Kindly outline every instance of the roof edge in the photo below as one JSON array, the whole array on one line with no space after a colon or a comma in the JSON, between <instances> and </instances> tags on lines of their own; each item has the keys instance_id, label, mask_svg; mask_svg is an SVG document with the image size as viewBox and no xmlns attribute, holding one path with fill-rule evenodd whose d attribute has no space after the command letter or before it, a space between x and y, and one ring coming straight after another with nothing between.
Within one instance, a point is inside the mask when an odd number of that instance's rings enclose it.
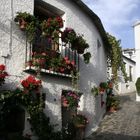
<instances>
[{"instance_id":1,"label":"roof edge","mask_svg":"<svg viewBox=\"0 0 140 140\"><path fill-rule=\"evenodd\" d=\"M107 48L109 47L110 49L110 45L107 37L106 32L100 19L86 4L80 0L73 0L73 2L75 2L88 16L92 19L94 24L97 28L100 34L102 39L106 49Z\"/></svg>"}]
</instances>

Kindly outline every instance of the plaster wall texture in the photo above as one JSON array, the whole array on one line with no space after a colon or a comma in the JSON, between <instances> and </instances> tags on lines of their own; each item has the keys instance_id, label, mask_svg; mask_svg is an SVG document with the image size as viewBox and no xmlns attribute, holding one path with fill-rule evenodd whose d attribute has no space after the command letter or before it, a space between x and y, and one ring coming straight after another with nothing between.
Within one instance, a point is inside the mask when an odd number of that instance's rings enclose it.
<instances>
[{"instance_id":1,"label":"plaster wall texture","mask_svg":"<svg viewBox=\"0 0 140 140\"><path fill-rule=\"evenodd\" d=\"M134 36L135 41L135 45L136 57L136 80L139 76L140 78L140 69L139 71L140 65L139 61L140 59L140 38L139 40L140 32L140 24L136 24L134 27L134 34L135 38Z\"/></svg>"},{"instance_id":2,"label":"plaster wall texture","mask_svg":"<svg viewBox=\"0 0 140 140\"><path fill-rule=\"evenodd\" d=\"M94 24L88 16L79 9L73 2L64 0L44 0L45 2L55 6L65 12L64 16L65 18L65 26L68 27L74 28L77 33L83 34L85 38L91 47L87 50L91 52L92 56L90 63L86 66L80 57L80 75L79 86L80 90L84 93L81 102L81 107L79 110L83 112L89 119L89 123L86 129L86 136L91 135L92 131L96 129L99 123L105 112L105 105L101 108L101 99L100 94L97 98L92 96L90 91L93 86L98 86L100 82L105 82L107 79L106 72L107 68L106 61L106 56L102 40L99 33ZM33 13L34 9L34 0L29 1L25 0L15 0L13 3L2 0L0 3L0 10L5 10L4 14L0 15L0 19L2 19L0 22L0 32L2 47L0 58L0 63L5 63L8 71L11 75L7 81L3 88L9 87L13 88L17 86L17 82L21 80L23 77L29 75L22 70L24 70L25 52L26 40L24 32L19 31L18 27L13 21L14 16L15 16L17 11L24 11L28 12ZM43 75L42 77L43 83L43 88L44 86L43 92L47 93L46 96L46 106L45 110L46 114L51 117L51 120L55 125L57 122L59 130L61 127L61 97L62 89L71 89L71 84L70 80L51 76L47 76ZM98 46L97 39L100 43L100 46ZM6 6L4 8L3 6L7 2ZM106 98L104 94L104 102ZM5 19L7 21L5 24Z\"/></svg>"},{"instance_id":3,"label":"plaster wall texture","mask_svg":"<svg viewBox=\"0 0 140 140\"><path fill-rule=\"evenodd\" d=\"M139 38L140 34L140 22L138 21L134 26L134 34L135 44L136 58L136 74L135 83L138 77L140 77L140 68L139 70L140 66L139 60L140 58L140 42ZM140 101L140 97L137 93L136 91L136 101Z\"/></svg>"},{"instance_id":4,"label":"plaster wall texture","mask_svg":"<svg viewBox=\"0 0 140 140\"><path fill-rule=\"evenodd\" d=\"M95 130L99 123L105 112L105 106L103 107L100 106L100 96L96 98L94 98L90 91L93 86L98 86L100 82L104 82L107 80L106 73L107 68L106 61L106 57L104 48L102 40L98 31L93 22L85 13L81 12L81 9L78 7L73 3L69 1L61 0L54 0L48 1L50 0L43 0L46 2L50 4L54 5L59 8L63 11L65 12L65 26L68 27L74 28L77 33L82 34L83 34L85 39L86 39L90 46L91 47L87 50L91 52L92 57L90 62L87 66L82 60L82 58L80 58L80 74L79 87L80 89L84 94L81 101L80 106L81 106L80 111L82 111L89 119L90 120L88 125L86 129L86 136L90 135L91 134L93 130ZM97 39L100 43L100 46L97 45Z\"/></svg>"}]
</instances>

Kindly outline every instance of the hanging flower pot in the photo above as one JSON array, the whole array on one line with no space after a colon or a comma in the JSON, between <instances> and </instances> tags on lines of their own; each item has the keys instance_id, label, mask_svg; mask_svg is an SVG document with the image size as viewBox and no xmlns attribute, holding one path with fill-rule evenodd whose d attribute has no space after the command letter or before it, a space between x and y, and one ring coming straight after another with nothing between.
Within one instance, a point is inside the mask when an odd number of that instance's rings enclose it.
<instances>
[{"instance_id":1,"label":"hanging flower pot","mask_svg":"<svg viewBox=\"0 0 140 140\"><path fill-rule=\"evenodd\" d=\"M79 54L83 54L84 53L84 49L79 47L78 46L77 53Z\"/></svg>"},{"instance_id":2,"label":"hanging flower pot","mask_svg":"<svg viewBox=\"0 0 140 140\"><path fill-rule=\"evenodd\" d=\"M77 50L79 45L76 39L72 42L71 47L72 50Z\"/></svg>"},{"instance_id":3,"label":"hanging flower pot","mask_svg":"<svg viewBox=\"0 0 140 140\"><path fill-rule=\"evenodd\" d=\"M22 31L25 31L27 24L27 23L24 19L20 19L19 22L19 26Z\"/></svg>"}]
</instances>

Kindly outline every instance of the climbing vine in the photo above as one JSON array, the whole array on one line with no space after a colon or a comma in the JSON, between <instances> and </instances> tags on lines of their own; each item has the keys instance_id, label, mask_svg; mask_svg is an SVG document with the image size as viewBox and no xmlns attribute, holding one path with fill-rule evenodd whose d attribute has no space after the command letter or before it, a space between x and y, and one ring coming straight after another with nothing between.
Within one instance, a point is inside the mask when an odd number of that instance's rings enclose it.
<instances>
[{"instance_id":1,"label":"climbing vine","mask_svg":"<svg viewBox=\"0 0 140 140\"><path fill-rule=\"evenodd\" d=\"M125 68L125 66L123 62L122 54L122 50L120 44L120 40L118 40L113 36L108 33L107 34L108 40L111 47L110 51L109 49L108 52L108 67L111 67L113 76L112 75L112 79L113 79L115 84L117 84L118 78L118 72L121 71L125 81L126 83L128 79L127 74Z\"/></svg>"}]
</instances>

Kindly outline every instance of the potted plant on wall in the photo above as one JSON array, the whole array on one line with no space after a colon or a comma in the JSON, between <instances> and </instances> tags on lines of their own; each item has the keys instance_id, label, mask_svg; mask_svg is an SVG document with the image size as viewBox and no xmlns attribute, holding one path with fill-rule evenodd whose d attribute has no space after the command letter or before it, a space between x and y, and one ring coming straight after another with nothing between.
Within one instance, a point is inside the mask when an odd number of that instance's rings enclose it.
<instances>
[{"instance_id":1,"label":"potted plant on wall","mask_svg":"<svg viewBox=\"0 0 140 140\"><path fill-rule=\"evenodd\" d=\"M41 84L41 80L37 80L35 77L30 75L31 76L29 76L25 79L21 81L21 85L22 85L24 89L24 93L27 94L29 94L27 95L31 97L29 98L33 101L36 101L34 100L38 101L40 96L40 89L42 85Z\"/></svg>"},{"instance_id":2,"label":"potted plant on wall","mask_svg":"<svg viewBox=\"0 0 140 140\"><path fill-rule=\"evenodd\" d=\"M25 30L28 24L31 23L31 22L36 20L35 16L31 15L30 13L24 12L17 12L17 14L14 20L16 22L18 22L21 30Z\"/></svg>"},{"instance_id":3,"label":"potted plant on wall","mask_svg":"<svg viewBox=\"0 0 140 140\"><path fill-rule=\"evenodd\" d=\"M73 116L72 121L76 129L76 135L75 140L83 140L85 132L85 128L88 123L88 121L85 115L79 114L77 114Z\"/></svg>"},{"instance_id":4,"label":"potted plant on wall","mask_svg":"<svg viewBox=\"0 0 140 140\"><path fill-rule=\"evenodd\" d=\"M91 56L91 54L92 53L88 52L84 54L83 53L84 61L87 65L88 64L90 60Z\"/></svg>"},{"instance_id":5,"label":"potted plant on wall","mask_svg":"<svg viewBox=\"0 0 140 140\"><path fill-rule=\"evenodd\" d=\"M75 33L74 29L70 28L65 28L65 29L61 34L61 38L62 42L66 43L65 44L69 43L73 43L71 47L72 50L76 49L73 42L75 40L76 36L76 31Z\"/></svg>"},{"instance_id":6,"label":"potted plant on wall","mask_svg":"<svg viewBox=\"0 0 140 140\"><path fill-rule=\"evenodd\" d=\"M118 98L115 96L109 96L107 97L106 106L108 111L111 112L116 112L116 111L119 107L119 103L120 103Z\"/></svg>"},{"instance_id":7,"label":"potted plant on wall","mask_svg":"<svg viewBox=\"0 0 140 140\"><path fill-rule=\"evenodd\" d=\"M139 98L140 94L140 77L138 77L136 83L135 84L137 93L136 94L136 100L139 101L140 101L140 96Z\"/></svg>"},{"instance_id":8,"label":"potted plant on wall","mask_svg":"<svg viewBox=\"0 0 140 140\"><path fill-rule=\"evenodd\" d=\"M59 29L63 27L63 22L62 18L58 16L59 17L49 18L46 20L45 20L41 23L41 27L43 35L47 36L48 38L48 36L51 37L52 37L52 36L54 32L55 30L55 32L60 30Z\"/></svg>"},{"instance_id":9,"label":"potted plant on wall","mask_svg":"<svg viewBox=\"0 0 140 140\"><path fill-rule=\"evenodd\" d=\"M71 109L76 109L78 106L78 104L80 100L81 93L76 92L72 91L63 91L62 100L61 98L62 104L63 107L67 107Z\"/></svg>"},{"instance_id":10,"label":"potted plant on wall","mask_svg":"<svg viewBox=\"0 0 140 140\"><path fill-rule=\"evenodd\" d=\"M0 67L0 87L3 83L4 85L5 79L8 75L8 74L5 70L5 65L1 64Z\"/></svg>"},{"instance_id":11,"label":"potted plant on wall","mask_svg":"<svg viewBox=\"0 0 140 140\"><path fill-rule=\"evenodd\" d=\"M17 12L17 14L14 20L19 24L19 28L23 31L26 31L28 41L31 42L33 41L36 29L39 25L39 22L35 16L30 14L31 13L23 12Z\"/></svg>"},{"instance_id":12,"label":"potted plant on wall","mask_svg":"<svg viewBox=\"0 0 140 140\"><path fill-rule=\"evenodd\" d=\"M74 40L77 46L77 53L79 54L83 54L85 50L85 49L89 48L89 45L83 37L83 35L78 35L75 40Z\"/></svg>"}]
</instances>

